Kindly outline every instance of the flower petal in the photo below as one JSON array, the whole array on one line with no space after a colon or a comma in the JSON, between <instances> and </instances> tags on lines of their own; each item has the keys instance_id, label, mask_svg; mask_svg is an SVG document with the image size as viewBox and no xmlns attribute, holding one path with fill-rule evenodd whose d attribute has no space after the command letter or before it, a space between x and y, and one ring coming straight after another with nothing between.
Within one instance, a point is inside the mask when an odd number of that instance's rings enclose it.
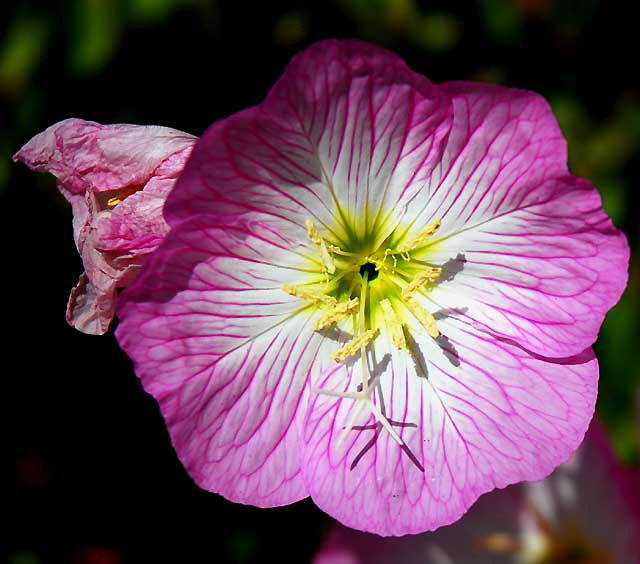
<instances>
[{"instance_id":1,"label":"flower petal","mask_svg":"<svg viewBox=\"0 0 640 564\"><path fill-rule=\"evenodd\" d=\"M171 225L197 214L259 213L270 219L284 233L297 240L305 239L304 220L311 219L329 229L335 227L336 216L348 217L355 230L363 229L368 221L385 222L384 214L394 209L407 190L416 190L419 186L411 181L418 170L426 177L439 158L438 148L448 130L449 108L448 98L425 78L409 70L402 60L385 50L356 41L322 41L294 58L262 104L213 125L203 136L166 206L166 217Z\"/></svg>"},{"instance_id":2,"label":"flower petal","mask_svg":"<svg viewBox=\"0 0 640 564\"><path fill-rule=\"evenodd\" d=\"M184 132L165 127L122 124L108 125L72 118L54 124L33 138L15 154L14 159L24 162L34 170L51 173L57 178L62 192L66 195L84 193L90 188L96 191L107 191L127 186L145 183L168 156L191 146L196 138Z\"/></svg>"},{"instance_id":3,"label":"flower petal","mask_svg":"<svg viewBox=\"0 0 640 564\"><path fill-rule=\"evenodd\" d=\"M150 259L133 286L123 292L119 301L117 339L134 362L145 389L158 400L177 452L186 468L199 485L233 500L264 507L290 503L307 496L300 474L298 420L306 405L305 383L317 355L328 356L322 336L310 330L309 313L294 314L301 301L280 290L281 283L293 283L300 274L295 245L264 224L238 221L235 226L218 227L215 221L202 218L185 223L171 233Z\"/></svg>"},{"instance_id":4,"label":"flower petal","mask_svg":"<svg viewBox=\"0 0 640 564\"><path fill-rule=\"evenodd\" d=\"M441 86L451 95L454 111L453 124L443 154L442 162L408 211L422 225L437 217L443 219L439 235L443 238L428 258L449 266L449 280L436 288L432 296L440 306L461 309L480 326L500 336L514 339L537 354L560 357L577 354L594 342L605 314L618 300L626 284L629 251L625 236L615 229L603 210L598 192L588 183L567 172L565 142L548 105L540 96L529 92L473 83L452 83Z\"/></svg>"},{"instance_id":5,"label":"flower petal","mask_svg":"<svg viewBox=\"0 0 640 564\"><path fill-rule=\"evenodd\" d=\"M626 284L629 250L624 235L614 228L602 209L598 194L587 182L567 177L552 181L553 193L548 200L532 204L453 235L437 245L437 250L430 255L430 260L447 265L441 283L435 287L429 296L437 306L462 311L482 329L500 337L513 339L530 351L552 357L561 357L577 353L595 341L606 312L617 302Z\"/></svg>"},{"instance_id":6,"label":"flower petal","mask_svg":"<svg viewBox=\"0 0 640 564\"><path fill-rule=\"evenodd\" d=\"M591 350L576 357L555 361L533 356L512 344L500 341L454 319L440 319L439 326L447 336L436 341L423 337L415 327L411 334L417 335L414 357L393 351L391 343L381 339L376 352L382 394L385 412L406 445L401 449L386 432L370 429L352 430L342 446L337 446L337 439L354 406L352 400L317 396L311 398L305 422L303 461L304 477L312 497L319 506L347 526L383 535L399 535L430 530L457 520L483 492L523 480L541 479L568 458L582 439L592 415L597 391L597 362ZM325 388L356 389L358 369L350 373L351 380L330 373L316 385ZM355 423L370 426L376 421L365 412Z\"/></svg>"},{"instance_id":7,"label":"flower petal","mask_svg":"<svg viewBox=\"0 0 640 564\"><path fill-rule=\"evenodd\" d=\"M104 125L77 119L69 119L53 125L29 141L13 158L35 170L56 175L58 188L72 206L74 237L86 271L71 293L67 310L67 321L78 330L91 334L102 334L107 331L115 309L116 289L130 284L147 254L154 250L169 229L162 215L162 206L185 162L195 141L195 137L179 131L163 127L122 124Z\"/></svg>"}]
</instances>

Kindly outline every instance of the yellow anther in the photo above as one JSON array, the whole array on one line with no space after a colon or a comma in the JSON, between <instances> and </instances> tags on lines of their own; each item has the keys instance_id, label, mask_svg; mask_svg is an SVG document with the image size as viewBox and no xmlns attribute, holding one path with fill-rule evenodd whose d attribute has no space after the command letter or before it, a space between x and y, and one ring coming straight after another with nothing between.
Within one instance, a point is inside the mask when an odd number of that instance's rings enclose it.
<instances>
[{"instance_id":1,"label":"yellow anther","mask_svg":"<svg viewBox=\"0 0 640 564\"><path fill-rule=\"evenodd\" d=\"M323 304L333 306L337 303L337 300L333 297L314 289L303 286L296 286L284 284L280 287L283 291L293 296L307 300L317 304Z\"/></svg>"},{"instance_id":2,"label":"yellow anther","mask_svg":"<svg viewBox=\"0 0 640 564\"><path fill-rule=\"evenodd\" d=\"M324 241L325 240L320 239L319 247L320 245L321 258L323 265L325 271L330 274L334 274L336 270L335 264L331 255Z\"/></svg>"},{"instance_id":3,"label":"yellow anther","mask_svg":"<svg viewBox=\"0 0 640 564\"><path fill-rule=\"evenodd\" d=\"M107 201L107 207L114 207L131 195L143 189L144 185L132 185L126 187L122 190L115 196L111 198Z\"/></svg>"},{"instance_id":4,"label":"yellow anther","mask_svg":"<svg viewBox=\"0 0 640 564\"><path fill-rule=\"evenodd\" d=\"M317 229L311 220L307 219L305 222L305 224L307 231L309 237L312 242L319 245L322 239Z\"/></svg>"},{"instance_id":5,"label":"yellow anther","mask_svg":"<svg viewBox=\"0 0 640 564\"><path fill-rule=\"evenodd\" d=\"M406 242L398 246L397 252L404 255L414 249L421 246L438 230L441 225L441 219L437 219L414 235Z\"/></svg>"},{"instance_id":6,"label":"yellow anther","mask_svg":"<svg viewBox=\"0 0 640 564\"><path fill-rule=\"evenodd\" d=\"M385 324L391 335L394 345L401 350L407 348L402 326L389 300L385 298L379 302L382 309L383 317Z\"/></svg>"},{"instance_id":7,"label":"yellow anther","mask_svg":"<svg viewBox=\"0 0 640 564\"><path fill-rule=\"evenodd\" d=\"M440 333L437 327L435 319L431 313L424 308L421 305L413 294L403 294L402 297L403 302L407 305L410 311L427 331L430 336L434 338L438 337Z\"/></svg>"},{"instance_id":8,"label":"yellow anther","mask_svg":"<svg viewBox=\"0 0 640 564\"><path fill-rule=\"evenodd\" d=\"M344 302L338 303L316 320L312 326L312 329L317 331L328 327L350 315L357 312L359 308L359 300L357 297Z\"/></svg>"},{"instance_id":9,"label":"yellow anther","mask_svg":"<svg viewBox=\"0 0 640 564\"><path fill-rule=\"evenodd\" d=\"M327 273L331 274L335 273L336 269L331 253L334 249L339 250L339 248L332 245L327 245L319 233L313 222L311 220L307 219L305 223L310 240L319 247L323 269Z\"/></svg>"},{"instance_id":10,"label":"yellow anther","mask_svg":"<svg viewBox=\"0 0 640 564\"><path fill-rule=\"evenodd\" d=\"M370 329L354 338L344 346L333 353L332 358L337 362L341 362L359 352L362 346L364 347L374 340L377 335L377 329Z\"/></svg>"},{"instance_id":11,"label":"yellow anther","mask_svg":"<svg viewBox=\"0 0 640 564\"><path fill-rule=\"evenodd\" d=\"M419 272L403 290L403 295L409 295L425 284L435 282L440 276L443 269L439 267L430 267L420 272Z\"/></svg>"}]
</instances>

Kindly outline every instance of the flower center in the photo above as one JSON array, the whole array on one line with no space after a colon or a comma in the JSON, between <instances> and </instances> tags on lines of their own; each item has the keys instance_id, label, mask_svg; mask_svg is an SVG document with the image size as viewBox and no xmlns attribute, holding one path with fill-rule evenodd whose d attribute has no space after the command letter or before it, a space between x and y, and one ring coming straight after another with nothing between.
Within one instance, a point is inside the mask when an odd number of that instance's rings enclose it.
<instances>
[{"instance_id":1,"label":"flower center","mask_svg":"<svg viewBox=\"0 0 640 564\"><path fill-rule=\"evenodd\" d=\"M360 266L359 272L362 277L364 277L366 271L368 278L370 282L374 280L378 277L378 271L375 264L371 262L366 262Z\"/></svg>"},{"instance_id":2,"label":"flower center","mask_svg":"<svg viewBox=\"0 0 640 564\"><path fill-rule=\"evenodd\" d=\"M415 340L405 338L415 321L433 338L439 337L436 321L425 305L429 287L437 282L443 269L426 261L427 248L434 244L432 237L441 225L439 219L413 234L409 228L397 228L380 243L375 243L375 232L363 237L354 236L355 230L344 230L352 235L339 239L329 234L321 234L311 220L306 220L306 228L313 250L309 258L312 264L311 273L306 283L294 286L283 285L282 290L303 300L302 309L315 308L319 313L311 327L317 331L323 331L339 324L344 324L344 331L352 331L352 338L331 355L337 363L359 354L361 362L362 382L354 392L341 392L312 388L315 393L358 400L358 408L352 411L350 420L338 442L342 442L346 433L350 430L363 407L368 407L378 421L400 445L404 444L373 399L378 377L370 378L367 349L382 332L389 336L395 348L414 355Z\"/></svg>"}]
</instances>

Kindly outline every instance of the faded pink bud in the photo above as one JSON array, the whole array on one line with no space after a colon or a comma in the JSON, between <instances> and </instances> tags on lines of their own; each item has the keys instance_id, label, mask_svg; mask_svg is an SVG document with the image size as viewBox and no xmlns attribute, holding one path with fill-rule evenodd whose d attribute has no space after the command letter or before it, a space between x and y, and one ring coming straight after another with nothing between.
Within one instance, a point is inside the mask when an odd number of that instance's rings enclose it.
<instances>
[{"instance_id":1,"label":"faded pink bud","mask_svg":"<svg viewBox=\"0 0 640 564\"><path fill-rule=\"evenodd\" d=\"M52 173L56 178L59 190L72 205L74 237L85 268L76 287L71 292L66 317L70 325L87 334L105 334L114 315L117 288L129 285L147 255L157 247L169 230L162 214L163 204L191 153L196 137L170 128L121 124L103 125L78 119L67 119L52 126L34 137L15 154L14 160L23 162L33 170Z\"/></svg>"}]
</instances>

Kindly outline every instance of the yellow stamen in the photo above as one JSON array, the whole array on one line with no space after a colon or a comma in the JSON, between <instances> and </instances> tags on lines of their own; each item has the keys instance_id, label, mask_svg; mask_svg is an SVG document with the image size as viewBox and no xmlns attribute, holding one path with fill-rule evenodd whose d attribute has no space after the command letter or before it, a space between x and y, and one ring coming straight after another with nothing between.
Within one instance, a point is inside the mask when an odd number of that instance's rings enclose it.
<instances>
[{"instance_id":1,"label":"yellow stamen","mask_svg":"<svg viewBox=\"0 0 640 564\"><path fill-rule=\"evenodd\" d=\"M438 337L440 333L437 327L435 319L431 313L424 308L421 305L413 294L403 294L402 298L403 302L407 305L410 311L427 331L430 336L434 338Z\"/></svg>"},{"instance_id":2,"label":"yellow stamen","mask_svg":"<svg viewBox=\"0 0 640 564\"><path fill-rule=\"evenodd\" d=\"M305 227L306 225L308 235L311 241L316 244L319 245L322 239L317 229L311 220L307 219L305 222Z\"/></svg>"},{"instance_id":3,"label":"yellow stamen","mask_svg":"<svg viewBox=\"0 0 640 564\"><path fill-rule=\"evenodd\" d=\"M350 315L357 312L359 308L359 300L357 297L344 302L340 302L333 306L333 308L326 312L313 323L312 329L317 331L328 327Z\"/></svg>"},{"instance_id":4,"label":"yellow stamen","mask_svg":"<svg viewBox=\"0 0 640 564\"><path fill-rule=\"evenodd\" d=\"M307 219L305 223L310 240L319 247L324 271L330 274L335 273L336 269L331 252L335 249L340 249L332 245L327 245L311 220Z\"/></svg>"},{"instance_id":5,"label":"yellow stamen","mask_svg":"<svg viewBox=\"0 0 640 564\"><path fill-rule=\"evenodd\" d=\"M313 302L311 303L322 304L332 306L336 305L337 301L334 297L325 294L317 290L302 286L296 286L284 284L280 287L283 291L293 296L301 298Z\"/></svg>"},{"instance_id":6,"label":"yellow stamen","mask_svg":"<svg viewBox=\"0 0 640 564\"><path fill-rule=\"evenodd\" d=\"M337 362L341 362L357 353L361 347L365 347L374 340L377 334L377 329L370 329L357 336L344 346L333 353L332 357Z\"/></svg>"},{"instance_id":7,"label":"yellow stamen","mask_svg":"<svg viewBox=\"0 0 640 564\"><path fill-rule=\"evenodd\" d=\"M405 254L412 250L421 246L438 230L441 225L441 219L437 219L410 238L408 241L398 246L397 251L401 254Z\"/></svg>"},{"instance_id":8,"label":"yellow stamen","mask_svg":"<svg viewBox=\"0 0 640 564\"><path fill-rule=\"evenodd\" d=\"M398 349L402 350L407 348L402 326L391 305L390 301L388 299L384 299L379 302L382 309L383 317L385 324L391 335L393 343Z\"/></svg>"},{"instance_id":9,"label":"yellow stamen","mask_svg":"<svg viewBox=\"0 0 640 564\"><path fill-rule=\"evenodd\" d=\"M333 258L330 253L324 240L320 239L320 245L321 258L323 265L325 271L330 274L334 274L336 270L335 264Z\"/></svg>"},{"instance_id":10,"label":"yellow stamen","mask_svg":"<svg viewBox=\"0 0 640 564\"><path fill-rule=\"evenodd\" d=\"M440 276L443 268L435 267L430 267L418 273L413 279L403 290L403 295L409 295L425 284L435 282Z\"/></svg>"},{"instance_id":11,"label":"yellow stamen","mask_svg":"<svg viewBox=\"0 0 640 564\"><path fill-rule=\"evenodd\" d=\"M118 195L111 198L107 201L107 207L114 207L131 195L143 189L143 185L132 185L126 187L118 193Z\"/></svg>"}]
</instances>

